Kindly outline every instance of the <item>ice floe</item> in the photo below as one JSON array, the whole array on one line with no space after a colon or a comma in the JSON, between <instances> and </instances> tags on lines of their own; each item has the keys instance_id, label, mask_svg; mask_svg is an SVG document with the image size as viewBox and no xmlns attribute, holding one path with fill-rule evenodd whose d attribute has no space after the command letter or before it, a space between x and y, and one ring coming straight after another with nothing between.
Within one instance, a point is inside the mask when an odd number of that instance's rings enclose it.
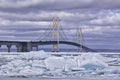
<instances>
[{"instance_id":1,"label":"ice floe","mask_svg":"<svg viewBox=\"0 0 120 80\"><path fill-rule=\"evenodd\" d=\"M9 62L8 62L5 64L0 66L0 75L14 76L17 75L22 75L26 76L31 75L48 76L78 76L95 75L120 75L120 68L118 67L112 67L107 64L105 60L106 57L104 57L99 54L86 53L82 54L79 56L62 56L60 57L51 55L51 53L49 52L39 51L37 52L33 52L23 53L19 55L18 55ZM108 62L108 57L107 60Z\"/></svg>"}]
</instances>

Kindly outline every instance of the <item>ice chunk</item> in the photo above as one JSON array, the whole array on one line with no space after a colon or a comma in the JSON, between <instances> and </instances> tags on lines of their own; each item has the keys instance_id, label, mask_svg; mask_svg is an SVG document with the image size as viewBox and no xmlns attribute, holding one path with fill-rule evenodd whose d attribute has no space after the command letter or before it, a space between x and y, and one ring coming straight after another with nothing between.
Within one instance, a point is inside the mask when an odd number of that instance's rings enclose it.
<instances>
[{"instance_id":1,"label":"ice chunk","mask_svg":"<svg viewBox=\"0 0 120 80\"><path fill-rule=\"evenodd\" d=\"M32 75L49 76L67 76L84 75L114 75L114 74L118 75L120 74L120 70L119 68L109 67L105 60L105 57L102 56L98 54L90 53L85 53L80 55L82 56L63 56L59 57L50 55L51 53L46 52L42 51L37 51L39 52L34 51L36 52L31 52L23 53L17 56L12 61L7 63L8 64L2 65L0 67L0 75ZM107 61L109 61L108 58Z\"/></svg>"},{"instance_id":2,"label":"ice chunk","mask_svg":"<svg viewBox=\"0 0 120 80\"><path fill-rule=\"evenodd\" d=\"M40 68L26 68L22 70L20 70L20 74L29 75L42 75L44 72L44 70Z\"/></svg>"},{"instance_id":3,"label":"ice chunk","mask_svg":"<svg viewBox=\"0 0 120 80\"><path fill-rule=\"evenodd\" d=\"M40 59L44 59L50 56L52 54L48 53L47 53L43 51L37 51L39 52L35 51L37 52L33 51L35 52L32 51L31 52L25 53L21 55L20 56L21 59L31 60Z\"/></svg>"},{"instance_id":4,"label":"ice chunk","mask_svg":"<svg viewBox=\"0 0 120 80\"><path fill-rule=\"evenodd\" d=\"M55 69L63 69L65 65L65 59L62 57L56 57L52 56L54 57L50 57L45 60L45 64L47 68L52 70Z\"/></svg>"},{"instance_id":5,"label":"ice chunk","mask_svg":"<svg viewBox=\"0 0 120 80\"><path fill-rule=\"evenodd\" d=\"M97 62L87 62L83 64L81 64L81 67L92 70L101 69L105 68L105 65L102 64Z\"/></svg>"},{"instance_id":6,"label":"ice chunk","mask_svg":"<svg viewBox=\"0 0 120 80\"><path fill-rule=\"evenodd\" d=\"M101 69L102 69L108 66L105 62L101 61L103 60L103 57L101 55L97 54L87 53L88 54L83 54L80 56L81 57L77 59L80 61L79 65L84 68L92 70Z\"/></svg>"}]
</instances>

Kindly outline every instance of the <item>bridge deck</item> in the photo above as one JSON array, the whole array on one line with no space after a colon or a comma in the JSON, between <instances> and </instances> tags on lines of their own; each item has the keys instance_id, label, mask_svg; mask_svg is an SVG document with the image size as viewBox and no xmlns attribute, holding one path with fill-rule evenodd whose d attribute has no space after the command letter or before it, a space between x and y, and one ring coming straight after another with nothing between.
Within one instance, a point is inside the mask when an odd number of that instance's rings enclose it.
<instances>
[{"instance_id":1,"label":"bridge deck","mask_svg":"<svg viewBox=\"0 0 120 80\"><path fill-rule=\"evenodd\" d=\"M16 46L22 45L24 48L27 47L26 49L31 46L39 46L39 45L52 45L52 44L57 44L57 41L30 41L28 42L28 41L0 41L0 45L6 45L9 46L9 45L16 45ZM68 45L76 46L76 47L82 47L84 50L88 52L96 52L96 51L83 45L74 42L70 42L70 41L59 41L59 44L67 44ZM27 46L29 42L29 46ZM26 46L25 46L26 45ZM27 51L27 50L26 50Z\"/></svg>"}]
</instances>

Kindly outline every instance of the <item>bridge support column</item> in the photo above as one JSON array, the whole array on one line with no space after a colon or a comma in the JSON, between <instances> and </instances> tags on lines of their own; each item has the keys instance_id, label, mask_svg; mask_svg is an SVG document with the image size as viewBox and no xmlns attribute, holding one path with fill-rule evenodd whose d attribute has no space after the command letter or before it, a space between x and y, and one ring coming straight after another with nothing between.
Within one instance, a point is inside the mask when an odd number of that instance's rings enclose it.
<instances>
[{"instance_id":1,"label":"bridge support column","mask_svg":"<svg viewBox=\"0 0 120 80\"><path fill-rule=\"evenodd\" d=\"M17 52L23 52L21 50L21 46L20 45L16 45L17 49Z\"/></svg>"},{"instance_id":2,"label":"bridge support column","mask_svg":"<svg viewBox=\"0 0 120 80\"><path fill-rule=\"evenodd\" d=\"M32 49L31 42L27 42L27 52L30 52Z\"/></svg>"},{"instance_id":3,"label":"bridge support column","mask_svg":"<svg viewBox=\"0 0 120 80\"><path fill-rule=\"evenodd\" d=\"M23 52L27 52L27 42L23 42L25 43L22 43L22 46L21 49L22 47L21 51Z\"/></svg>"},{"instance_id":4,"label":"bridge support column","mask_svg":"<svg viewBox=\"0 0 120 80\"><path fill-rule=\"evenodd\" d=\"M10 52L11 45L7 45L8 49L8 52Z\"/></svg>"},{"instance_id":5,"label":"bridge support column","mask_svg":"<svg viewBox=\"0 0 120 80\"><path fill-rule=\"evenodd\" d=\"M37 45L36 47L36 51L38 51L39 50Z\"/></svg>"},{"instance_id":6,"label":"bridge support column","mask_svg":"<svg viewBox=\"0 0 120 80\"><path fill-rule=\"evenodd\" d=\"M23 42L22 45L22 50L20 51L25 52L30 52L32 47L31 44L31 42Z\"/></svg>"}]
</instances>

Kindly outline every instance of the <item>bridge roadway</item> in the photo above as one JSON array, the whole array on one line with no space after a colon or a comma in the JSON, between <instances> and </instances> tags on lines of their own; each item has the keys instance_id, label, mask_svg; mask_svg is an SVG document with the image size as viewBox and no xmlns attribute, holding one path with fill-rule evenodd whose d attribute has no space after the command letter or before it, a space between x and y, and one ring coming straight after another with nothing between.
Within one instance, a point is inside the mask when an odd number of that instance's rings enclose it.
<instances>
[{"instance_id":1,"label":"bridge roadway","mask_svg":"<svg viewBox=\"0 0 120 80\"><path fill-rule=\"evenodd\" d=\"M32 50L32 47L36 47L36 50L38 50L38 46L41 45L48 45L57 44L57 41L0 41L0 48L2 45L6 45L8 49L8 52L10 52L11 46L14 45L17 47L17 52L28 52ZM96 51L85 46L74 42L66 41L59 41L59 44L65 44L74 46L78 47L83 46L81 47L85 50L83 51L90 52L96 52Z\"/></svg>"}]
</instances>

